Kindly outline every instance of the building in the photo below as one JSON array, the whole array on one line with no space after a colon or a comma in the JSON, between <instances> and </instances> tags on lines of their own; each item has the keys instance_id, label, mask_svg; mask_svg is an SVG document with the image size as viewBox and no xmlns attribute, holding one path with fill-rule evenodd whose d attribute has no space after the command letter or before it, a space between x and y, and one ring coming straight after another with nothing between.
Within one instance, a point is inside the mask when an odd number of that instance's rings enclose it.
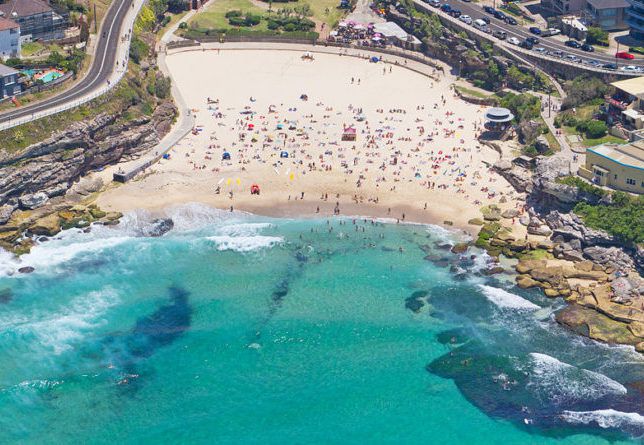
<instances>
[{"instance_id":1,"label":"building","mask_svg":"<svg viewBox=\"0 0 644 445\"><path fill-rule=\"evenodd\" d=\"M625 0L586 0L585 17L589 22L607 31L615 31L624 30L628 28L626 21L626 10L630 4Z\"/></svg>"},{"instance_id":2,"label":"building","mask_svg":"<svg viewBox=\"0 0 644 445\"><path fill-rule=\"evenodd\" d=\"M625 131L632 133L628 136L632 139L638 139L637 135L644 127L644 77L639 77L611 83L616 91L612 96L606 98L606 102L602 109L606 116L608 125L621 125Z\"/></svg>"},{"instance_id":3,"label":"building","mask_svg":"<svg viewBox=\"0 0 644 445\"><path fill-rule=\"evenodd\" d=\"M0 58L5 59L11 57L20 57L20 26L15 22L6 18L0 17Z\"/></svg>"},{"instance_id":4,"label":"building","mask_svg":"<svg viewBox=\"0 0 644 445\"><path fill-rule=\"evenodd\" d=\"M382 35L386 42L387 43L409 49L415 50L419 49L422 43L418 38L408 33L397 24L393 22L387 22L385 23L378 23L374 24L374 31Z\"/></svg>"},{"instance_id":5,"label":"building","mask_svg":"<svg viewBox=\"0 0 644 445\"><path fill-rule=\"evenodd\" d=\"M0 4L0 16L15 21L20 27L21 41L42 40L50 40L59 39L64 37L65 19L55 12L48 4L41 0L9 0L5 3Z\"/></svg>"},{"instance_id":6,"label":"building","mask_svg":"<svg viewBox=\"0 0 644 445\"><path fill-rule=\"evenodd\" d=\"M579 175L601 186L607 186L619 190L640 194L644 193L644 141L638 141L633 143L620 145L614 144L607 144L586 149L585 165L579 168Z\"/></svg>"},{"instance_id":7,"label":"building","mask_svg":"<svg viewBox=\"0 0 644 445\"><path fill-rule=\"evenodd\" d=\"M586 0L541 0L541 7L546 10L551 12L555 15L567 15L573 13L577 13L583 10L586 4Z\"/></svg>"},{"instance_id":8,"label":"building","mask_svg":"<svg viewBox=\"0 0 644 445\"><path fill-rule=\"evenodd\" d=\"M18 71L14 69L4 65L0 64L0 99L13 96L21 92L21 87L18 81L19 73Z\"/></svg>"},{"instance_id":9,"label":"building","mask_svg":"<svg viewBox=\"0 0 644 445\"><path fill-rule=\"evenodd\" d=\"M631 6L626 10L627 17L626 21L630 29L630 36L637 40L644 41L644 0L627 0Z\"/></svg>"}]
</instances>

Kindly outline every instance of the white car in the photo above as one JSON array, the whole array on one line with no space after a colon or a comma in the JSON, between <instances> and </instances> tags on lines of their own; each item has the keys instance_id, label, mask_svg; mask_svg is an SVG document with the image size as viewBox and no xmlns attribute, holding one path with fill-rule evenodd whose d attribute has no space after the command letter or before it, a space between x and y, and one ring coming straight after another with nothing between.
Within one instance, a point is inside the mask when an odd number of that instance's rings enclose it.
<instances>
[{"instance_id":1,"label":"white car","mask_svg":"<svg viewBox=\"0 0 644 445\"><path fill-rule=\"evenodd\" d=\"M511 37L506 41L514 45L518 45L520 44L520 40L519 39L515 37Z\"/></svg>"},{"instance_id":2,"label":"white car","mask_svg":"<svg viewBox=\"0 0 644 445\"><path fill-rule=\"evenodd\" d=\"M640 70L640 68L639 67L630 65L631 66L625 66L621 68L622 71L629 72L639 72Z\"/></svg>"},{"instance_id":3,"label":"white car","mask_svg":"<svg viewBox=\"0 0 644 445\"><path fill-rule=\"evenodd\" d=\"M546 51L547 50L543 47L537 47L533 49L536 52L541 53L545 53Z\"/></svg>"},{"instance_id":4,"label":"white car","mask_svg":"<svg viewBox=\"0 0 644 445\"><path fill-rule=\"evenodd\" d=\"M472 25L473 21L471 17L468 15L460 15L459 18L459 20L469 25Z\"/></svg>"}]
</instances>

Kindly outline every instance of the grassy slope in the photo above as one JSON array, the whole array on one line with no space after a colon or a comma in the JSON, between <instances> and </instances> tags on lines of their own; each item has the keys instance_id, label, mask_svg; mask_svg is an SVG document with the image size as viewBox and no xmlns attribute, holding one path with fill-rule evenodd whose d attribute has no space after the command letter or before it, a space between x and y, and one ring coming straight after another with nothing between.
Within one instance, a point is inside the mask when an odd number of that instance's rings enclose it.
<instances>
[{"instance_id":1,"label":"grassy slope","mask_svg":"<svg viewBox=\"0 0 644 445\"><path fill-rule=\"evenodd\" d=\"M216 0L204 11L196 15L189 21L189 25L193 25L200 28L221 29L231 28L225 16L226 12L233 10L240 10L244 13L248 12L261 15L266 14L264 10L254 5L248 0ZM267 30L266 21L262 20L260 24L254 27L249 27L244 29L263 30Z\"/></svg>"}]
</instances>

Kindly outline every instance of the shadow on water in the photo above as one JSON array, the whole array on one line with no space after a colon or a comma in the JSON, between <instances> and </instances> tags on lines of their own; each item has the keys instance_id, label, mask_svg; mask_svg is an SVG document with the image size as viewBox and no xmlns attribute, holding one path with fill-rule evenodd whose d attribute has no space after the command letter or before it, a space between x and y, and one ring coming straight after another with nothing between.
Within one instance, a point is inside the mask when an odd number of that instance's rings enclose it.
<instances>
[{"instance_id":1,"label":"shadow on water","mask_svg":"<svg viewBox=\"0 0 644 445\"><path fill-rule=\"evenodd\" d=\"M112 334L104 340L104 349L109 361L109 368L115 370L120 377L118 381L119 385L128 391L135 391L140 385L140 373L139 366L143 360L151 356L159 349L169 345L178 339L191 326L192 309L188 301L189 292L182 288L173 285L169 290L170 302L158 308L154 313L139 319L130 332Z\"/></svg>"},{"instance_id":2,"label":"shadow on water","mask_svg":"<svg viewBox=\"0 0 644 445\"><path fill-rule=\"evenodd\" d=\"M603 410L614 410L625 413L643 413L642 399L643 393L637 384L627 384L628 393L605 391L602 395L594 397L582 391L567 391L566 385L571 385L577 389L590 384L588 371L572 367L565 369L563 374L559 370L552 387L544 388L538 379L544 377L544 373L533 367L529 360L506 355L497 355L471 332L466 329L454 329L437 334L437 340L451 350L426 366L427 371L443 378L452 379L463 396L471 403L490 417L508 420L526 431L552 437L562 437L579 433L594 433L611 440L640 437L644 434L644 426L638 423L622 424L615 428L604 429L598 427L596 421L586 424L570 424L561 416L565 411L582 412L595 412ZM595 381L594 385L601 385L603 381Z\"/></svg>"}]
</instances>

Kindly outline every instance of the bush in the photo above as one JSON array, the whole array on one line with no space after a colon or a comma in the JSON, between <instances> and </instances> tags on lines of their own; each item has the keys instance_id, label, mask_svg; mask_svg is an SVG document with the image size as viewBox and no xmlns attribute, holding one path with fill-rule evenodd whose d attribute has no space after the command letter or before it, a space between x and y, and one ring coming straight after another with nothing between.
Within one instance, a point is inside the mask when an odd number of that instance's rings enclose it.
<instances>
[{"instance_id":1,"label":"bush","mask_svg":"<svg viewBox=\"0 0 644 445\"><path fill-rule=\"evenodd\" d=\"M225 17L225 18L229 19L235 17L242 17L243 14L241 10L233 10L226 12Z\"/></svg>"},{"instance_id":2,"label":"bush","mask_svg":"<svg viewBox=\"0 0 644 445\"><path fill-rule=\"evenodd\" d=\"M611 94L614 87L612 87L601 79L595 77L581 76L567 83L564 86L567 96L562 105L562 109L570 109L597 99L597 100L601 99L603 101L604 96Z\"/></svg>"},{"instance_id":3,"label":"bush","mask_svg":"<svg viewBox=\"0 0 644 445\"><path fill-rule=\"evenodd\" d=\"M135 35L131 40L130 49L130 57L134 63L139 64L141 60L142 60L147 56L149 49L148 45L145 42Z\"/></svg>"},{"instance_id":4,"label":"bush","mask_svg":"<svg viewBox=\"0 0 644 445\"><path fill-rule=\"evenodd\" d=\"M593 205L583 202L578 203L574 208L574 212L580 216L589 227L600 229L604 230L626 242L640 243L644 242L644 224L640 223L644 220L644 196L638 196L637 198L631 197L624 193L616 192L612 194L614 202L610 205L605 204Z\"/></svg>"},{"instance_id":5,"label":"bush","mask_svg":"<svg viewBox=\"0 0 644 445\"><path fill-rule=\"evenodd\" d=\"M602 121L596 120L591 120L586 123L585 128L586 137L590 139L597 139L602 137L606 135L608 130L607 124Z\"/></svg>"},{"instance_id":6,"label":"bush","mask_svg":"<svg viewBox=\"0 0 644 445\"><path fill-rule=\"evenodd\" d=\"M183 22L179 24L178 28L181 29L186 29L188 28L188 24L185 22Z\"/></svg>"},{"instance_id":7,"label":"bush","mask_svg":"<svg viewBox=\"0 0 644 445\"><path fill-rule=\"evenodd\" d=\"M163 75L159 73L157 76L155 84L155 89L154 93L157 98L164 99L170 96L170 92L171 86L171 82L170 78Z\"/></svg>"},{"instance_id":8,"label":"bush","mask_svg":"<svg viewBox=\"0 0 644 445\"><path fill-rule=\"evenodd\" d=\"M596 44L602 46L608 46L608 33L599 27L593 26L588 28L586 42L590 44Z\"/></svg>"}]
</instances>

